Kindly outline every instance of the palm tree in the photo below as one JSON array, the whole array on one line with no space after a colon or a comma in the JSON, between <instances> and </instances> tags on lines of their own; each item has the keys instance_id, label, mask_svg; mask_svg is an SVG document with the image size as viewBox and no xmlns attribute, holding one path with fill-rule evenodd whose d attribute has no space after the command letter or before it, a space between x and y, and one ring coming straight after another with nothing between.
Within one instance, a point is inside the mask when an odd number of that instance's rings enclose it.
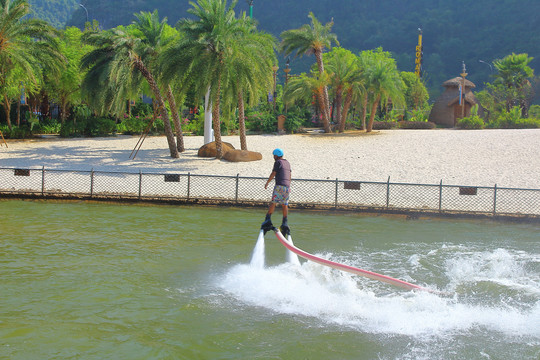
<instances>
[{"instance_id":1,"label":"palm tree","mask_svg":"<svg viewBox=\"0 0 540 360\"><path fill-rule=\"evenodd\" d=\"M146 62L152 66L153 71L158 72L158 57L160 53L170 42L174 41L175 34L166 34L165 32L170 29L169 33L176 31L167 26L167 17L160 21L158 13L155 9L153 13L145 12L135 13L136 19L133 24L136 30L140 31L143 42L147 47L144 52ZM179 114L175 99L170 85L166 85L164 90L166 95L173 118L176 134L177 148L180 153L185 150L181 125Z\"/></svg>"},{"instance_id":2,"label":"palm tree","mask_svg":"<svg viewBox=\"0 0 540 360\"><path fill-rule=\"evenodd\" d=\"M9 128L13 127L10 120L11 100L20 95L20 82L23 81L28 84L27 88L36 87L42 77L44 69L52 73L59 74L63 64L63 57L59 51L56 39L58 32L44 21L27 17L30 13L30 6L27 0L0 0L0 95Z\"/></svg>"},{"instance_id":3,"label":"palm tree","mask_svg":"<svg viewBox=\"0 0 540 360\"><path fill-rule=\"evenodd\" d=\"M288 104L292 104L297 100L303 100L309 102L314 97L321 113L322 114L324 110L324 88L329 84L329 77L327 73L325 73L321 76L315 76L314 74L308 75L302 73L301 75L290 79L288 83L283 96ZM329 123L324 123L325 132L330 132Z\"/></svg>"},{"instance_id":4,"label":"palm tree","mask_svg":"<svg viewBox=\"0 0 540 360\"><path fill-rule=\"evenodd\" d=\"M391 100L393 105L404 105L404 98L403 94L404 84L397 69L395 62L388 53L379 50L370 52L370 62L367 68L365 69L367 78L367 89L371 97L371 103L370 118L365 132L371 132L374 119L379 105L382 101L386 104Z\"/></svg>"},{"instance_id":5,"label":"palm tree","mask_svg":"<svg viewBox=\"0 0 540 360\"><path fill-rule=\"evenodd\" d=\"M133 87L140 83L140 75L146 80L151 90L164 123L164 128L170 152L171 157L178 158L179 156L168 114L159 85L151 71L143 59L147 56L149 48L143 39L127 32L121 27L106 31L93 31L85 34L85 41L97 48L82 59L81 66L89 69L83 81L83 90L90 95L99 95L104 104L111 103L119 104L124 102L128 94L132 93Z\"/></svg>"},{"instance_id":6,"label":"palm tree","mask_svg":"<svg viewBox=\"0 0 540 360\"><path fill-rule=\"evenodd\" d=\"M259 100L261 91L270 88L272 81L272 74L270 70L272 66L276 61L274 50L275 40L270 34L256 31L254 24L250 18L246 18L245 14L241 19L245 29L243 33L239 33L237 41L233 43L234 47L228 65L227 74L230 79L225 82L230 85L224 91L224 99L237 99L238 113L238 120L241 150L247 150L247 145L244 108L246 100L252 106Z\"/></svg>"},{"instance_id":7,"label":"palm tree","mask_svg":"<svg viewBox=\"0 0 540 360\"><path fill-rule=\"evenodd\" d=\"M285 55L288 55L295 51L300 55L307 55L314 54L316 59L319 75L322 77L325 72L322 54L326 48L331 48L333 42L339 45L336 35L330 32L333 25L333 21L323 26L316 18L311 11L308 16L311 20L311 24L306 24L299 28L285 31L281 34L282 41L281 48ZM330 110L327 86L323 87L323 104L324 108L322 109L323 119L325 126L325 130L329 129L330 115Z\"/></svg>"},{"instance_id":8,"label":"palm tree","mask_svg":"<svg viewBox=\"0 0 540 360\"><path fill-rule=\"evenodd\" d=\"M345 127L348 111L355 96L361 89L362 82L358 66L358 58L351 51L341 48L335 48L330 52L323 55L326 62L332 88L335 94L334 106L335 112L335 118L337 119L339 132L343 132Z\"/></svg>"},{"instance_id":9,"label":"palm tree","mask_svg":"<svg viewBox=\"0 0 540 360\"><path fill-rule=\"evenodd\" d=\"M532 98L532 87L529 79L534 76L534 70L528 66L533 59L525 53L519 54L512 53L501 59L495 60L493 64L499 73L495 75L495 84L502 84L506 92L506 110L508 111L514 106L519 106L523 117L527 117L530 98Z\"/></svg>"},{"instance_id":10,"label":"palm tree","mask_svg":"<svg viewBox=\"0 0 540 360\"><path fill-rule=\"evenodd\" d=\"M167 49L162 56L163 76L168 81L173 79L184 80L184 84L193 86L195 93L201 97L210 89L210 98L212 102L212 123L215 139L217 158L221 159L223 155L222 148L220 114L220 105L223 89L228 87L228 82L231 78L228 74L229 62L234 53L235 43L243 31L242 22L235 17L234 7L238 1L233 0L229 7L226 0L198 0L197 3L189 2L192 7L188 11L195 19L182 19L177 26L182 36L180 40ZM188 77L192 77L191 81L185 81Z\"/></svg>"}]
</instances>

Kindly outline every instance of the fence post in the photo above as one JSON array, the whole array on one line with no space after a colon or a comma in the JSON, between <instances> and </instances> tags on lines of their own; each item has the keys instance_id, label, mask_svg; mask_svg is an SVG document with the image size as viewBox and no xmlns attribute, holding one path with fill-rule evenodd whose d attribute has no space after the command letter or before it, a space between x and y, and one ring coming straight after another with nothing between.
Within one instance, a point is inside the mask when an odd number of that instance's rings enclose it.
<instances>
[{"instance_id":1,"label":"fence post","mask_svg":"<svg viewBox=\"0 0 540 360\"><path fill-rule=\"evenodd\" d=\"M189 201L190 197L190 172L188 172L188 176L187 191L187 198Z\"/></svg>"},{"instance_id":2,"label":"fence post","mask_svg":"<svg viewBox=\"0 0 540 360\"><path fill-rule=\"evenodd\" d=\"M442 182L443 182L441 178L439 189L439 212L441 212L442 208Z\"/></svg>"},{"instance_id":3,"label":"fence post","mask_svg":"<svg viewBox=\"0 0 540 360\"><path fill-rule=\"evenodd\" d=\"M236 180L235 198L235 200L236 204L238 202L238 198L239 182L239 173L237 173Z\"/></svg>"},{"instance_id":4,"label":"fence post","mask_svg":"<svg viewBox=\"0 0 540 360\"><path fill-rule=\"evenodd\" d=\"M390 190L390 177L389 175L387 182L387 190L386 203L386 207L389 208L389 204Z\"/></svg>"},{"instance_id":5,"label":"fence post","mask_svg":"<svg viewBox=\"0 0 540 360\"><path fill-rule=\"evenodd\" d=\"M91 199L93 197L94 181L94 170L92 167L91 174L91 182L90 195Z\"/></svg>"},{"instance_id":6,"label":"fence post","mask_svg":"<svg viewBox=\"0 0 540 360\"><path fill-rule=\"evenodd\" d=\"M338 187L339 181L338 183L338 178L336 178L335 183L335 207L337 210L338 202Z\"/></svg>"},{"instance_id":7,"label":"fence post","mask_svg":"<svg viewBox=\"0 0 540 360\"><path fill-rule=\"evenodd\" d=\"M42 166L42 196L44 196L45 188L45 168L46 167Z\"/></svg>"},{"instance_id":8,"label":"fence post","mask_svg":"<svg viewBox=\"0 0 540 360\"><path fill-rule=\"evenodd\" d=\"M138 196L139 200L141 200L142 194L142 170L139 170L139 183Z\"/></svg>"},{"instance_id":9,"label":"fence post","mask_svg":"<svg viewBox=\"0 0 540 360\"><path fill-rule=\"evenodd\" d=\"M493 216L497 215L496 214L496 208L497 192L497 184L495 184L494 188L494 192L493 209Z\"/></svg>"}]
</instances>

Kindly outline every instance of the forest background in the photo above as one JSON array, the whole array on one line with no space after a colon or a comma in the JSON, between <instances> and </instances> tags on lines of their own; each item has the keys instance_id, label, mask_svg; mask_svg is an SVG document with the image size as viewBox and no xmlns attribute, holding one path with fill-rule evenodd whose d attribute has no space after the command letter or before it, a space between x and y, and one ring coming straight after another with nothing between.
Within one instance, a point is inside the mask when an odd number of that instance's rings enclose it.
<instances>
[{"instance_id":1,"label":"forest background","mask_svg":"<svg viewBox=\"0 0 540 360\"><path fill-rule=\"evenodd\" d=\"M400 71L414 71L415 49L418 39L418 28L423 29L423 77L433 102L442 91L442 82L459 75L464 60L471 81L481 90L484 83L492 81L491 75L494 71L492 61L513 53L526 53L535 59L528 65L534 69L540 68L540 8L540 0L480 0L472 2L463 0L418 0L406 2L395 0L372 1L344 0L301 0L291 1L279 0L269 1L253 0L253 16L259 23L258 28L277 37L285 30L299 27L309 21L307 14L311 10L322 23L334 21L333 33L337 34L341 46L355 53L380 47L392 54ZM157 9L161 17L166 16L169 24L174 25L178 20L188 17L189 0L30 0L36 16L47 21L56 27L75 26L83 29L88 11L89 20L97 20L102 28L106 29L121 25L129 25L134 19L134 13ZM291 58L292 74L308 71L312 58ZM249 12L248 0L239 0L235 10ZM283 68L285 60L281 58L279 68ZM540 103L537 95L533 103Z\"/></svg>"}]
</instances>

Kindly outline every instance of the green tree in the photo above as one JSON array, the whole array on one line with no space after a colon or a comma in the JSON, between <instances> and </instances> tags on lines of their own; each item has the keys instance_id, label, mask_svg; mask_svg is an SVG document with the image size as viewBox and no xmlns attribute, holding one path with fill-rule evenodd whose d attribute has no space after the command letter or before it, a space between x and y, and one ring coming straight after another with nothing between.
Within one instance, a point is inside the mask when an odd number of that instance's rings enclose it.
<instances>
[{"instance_id":1,"label":"green tree","mask_svg":"<svg viewBox=\"0 0 540 360\"><path fill-rule=\"evenodd\" d=\"M116 104L116 112L133 91L133 87L140 84L140 75L146 80L151 90L164 124L164 128L170 152L171 157L175 158L179 157L178 149L173 134L167 109L159 86L151 68L146 63L144 59L148 57L148 52L152 51L146 41L139 36L132 34L121 27L107 31L94 31L84 34L85 41L94 46L95 50L86 55L82 60L82 67L90 69L83 80L83 87L89 97L97 96L105 104Z\"/></svg>"},{"instance_id":2,"label":"green tree","mask_svg":"<svg viewBox=\"0 0 540 360\"><path fill-rule=\"evenodd\" d=\"M285 31L281 34L282 41L281 48L284 54L288 55L295 51L300 55L307 55L314 54L316 59L319 75L322 79L325 72L323 58L323 53L326 48L331 48L333 43L339 44L336 35L330 32L333 25L333 21L323 26L317 19L311 11L308 16L311 20L311 24L306 24L299 28ZM323 86L323 107L322 112L325 132L330 132L330 110L327 85Z\"/></svg>"},{"instance_id":3,"label":"green tree","mask_svg":"<svg viewBox=\"0 0 540 360\"><path fill-rule=\"evenodd\" d=\"M64 123L69 113L67 108L71 105L80 103L81 98L80 91L81 82L84 74L80 69L80 63L83 56L91 51L92 47L82 43L82 33L77 27L69 27L62 31L59 40L59 46L61 53L65 56L66 60L65 68L59 76L54 76L54 74L45 74L44 89L50 96L54 100L60 105L60 114L61 122Z\"/></svg>"},{"instance_id":4,"label":"green tree","mask_svg":"<svg viewBox=\"0 0 540 360\"><path fill-rule=\"evenodd\" d=\"M374 120L378 107L382 103L387 104L391 99L393 106L404 106L405 101L403 94L404 84L397 69L395 62L389 53L383 51L380 48L374 51L370 51L366 52L366 64L365 72L367 80L367 88L370 98L370 116L366 131L371 133Z\"/></svg>"},{"instance_id":5,"label":"green tree","mask_svg":"<svg viewBox=\"0 0 540 360\"><path fill-rule=\"evenodd\" d=\"M233 48L227 70L228 78L225 83L229 85L224 90L224 99L236 99L238 108L238 120L241 150L247 150L247 144L245 122L245 103L252 105L259 101L261 93L266 91L271 85L273 80L271 70L272 64L277 61L274 53L275 44L275 40L271 35L257 31L252 20L244 15L241 20L245 28L244 32L239 32L237 41L233 42Z\"/></svg>"},{"instance_id":6,"label":"green tree","mask_svg":"<svg viewBox=\"0 0 540 360\"><path fill-rule=\"evenodd\" d=\"M10 118L11 102L20 95L20 85L22 81L27 90L36 89L42 78L42 71L46 70L52 74L58 74L63 65L63 57L59 51L56 39L58 32L42 20L28 18L30 11L30 4L25 0L0 0L0 97L6 116L7 123L10 129L12 127Z\"/></svg>"},{"instance_id":7,"label":"green tree","mask_svg":"<svg viewBox=\"0 0 540 360\"><path fill-rule=\"evenodd\" d=\"M401 72L400 75L405 85L404 94L407 109L412 110L422 109L428 106L429 95L427 89L422 81L415 73L411 72Z\"/></svg>"},{"instance_id":8,"label":"green tree","mask_svg":"<svg viewBox=\"0 0 540 360\"><path fill-rule=\"evenodd\" d=\"M176 30L167 25L167 17L160 21L158 11L154 9L154 13L144 12L135 15L136 19L133 24L135 30L138 36L142 39L142 43L147 47L144 51L144 61L151 66L153 73L159 73L159 64L158 62L160 53L165 49L168 44L178 39L179 34ZM179 113L174 95L170 84L163 84L161 89L165 92L172 115L176 133L176 142L178 151L182 153L185 149L181 124Z\"/></svg>"},{"instance_id":9,"label":"green tree","mask_svg":"<svg viewBox=\"0 0 540 360\"><path fill-rule=\"evenodd\" d=\"M324 54L323 58L326 63L332 90L335 95L334 102L334 113L337 120L339 132L344 132L346 121L351 104L364 90L364 83L361 70L359 67L358 57L348 50L341 48L334 48L331 52Z\"/></svg>"},{"instance_id":10,"label":"green tree","mask_svg":"<svg viewBox=\"0 0 540 360\"><path fill-rule=\"evenodd\" d=\"M315 103L322 115L324 111L324 88L328 85L330 80L327 72L320 75L311 74L309 75L303 73L298 76L291 78L285 89L283 96L286 100L287 104L291 105L296 101L301 100L307 103L311 102L312 99L316 99ZM326 131L330 133L330 130Z\"/></svg>"},{"instance_id":11,"label":"green tree","mask_svg":"<svg viewBox=\"0 0 540 360\"><path fill-rule=\"evenodd\" d=\"M182 19L177 26L182 35L180 39L165 51L162 58L163 75L168 82L174 79L184 82L184 92L187 86L191 86L197 95L201 97L209 91L212 104L212 122L215 138L217 158L219 159L223 157L220 122L220 105L223 89L229 85L225 82L232 80L228 72L231 59L234 53L235 43L244 31L241 20L236 19L234 9L237 1L233 1L229 7L226 0L198 0L197 4L190 1L191 7L188 11L195 19Z\"/></svg>"},{"instance_id":12,"label":"green tree","mask_svg":"<svg viewBox=\"0 0 540 360\"><path fill-rule=\"evenodd\" d=\"M499 71L495 76L495 84L500 83L506 88L506 110L508 111L515 106L519 106L523 117L527 117L527 113L530 101L534 95L530 80L534 77L534 70L528 66L533 59L525 53L519 54L512 53L503 58L494 61L494 67Z\"/></svg>"}]
</instances>

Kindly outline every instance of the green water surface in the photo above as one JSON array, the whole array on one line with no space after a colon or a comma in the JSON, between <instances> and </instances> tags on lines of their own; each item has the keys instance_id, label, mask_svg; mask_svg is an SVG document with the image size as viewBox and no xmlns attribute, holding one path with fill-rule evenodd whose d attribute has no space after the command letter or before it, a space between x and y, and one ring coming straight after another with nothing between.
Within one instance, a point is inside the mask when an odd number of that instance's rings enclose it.
<instances>
[{"instance_id":1,"label":"green water surface","mask_svg":"<svg viewBox=\"0 0 540 360\"><path fill-rule=\"evenodd\" d=\"M303 265L302 272L283 268L284 250L271 234L266 234L266 269L249 270L249 263L265 211L250 209L125 205L79 202L44 202L7 200L0 203L0 359L536 359L540 358L540 250L538 225L498 223L489 221L407 220L400 218L292 211L289 220L296 245L310 252L455 294L447 297L412 293L374 282ZM279 225L280 213L274 214L274 222ZM483 314L472 321L469 314Z\"/></svg>"}]
</instances>

